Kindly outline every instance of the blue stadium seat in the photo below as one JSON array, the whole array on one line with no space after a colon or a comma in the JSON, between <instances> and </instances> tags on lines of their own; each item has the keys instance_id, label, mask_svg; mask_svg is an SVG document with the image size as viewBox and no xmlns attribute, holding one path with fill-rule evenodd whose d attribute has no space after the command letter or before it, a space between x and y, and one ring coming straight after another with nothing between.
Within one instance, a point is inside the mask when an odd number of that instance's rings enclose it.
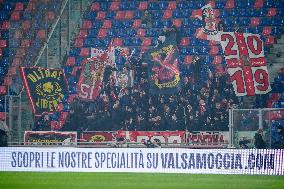
<instances>
[{"instance_id":1,"label":"blue stadium seat","mask_svg":"<svg viewBox=\"0 0 284 189\"><path fill-rule=\"evenodd\" d=\"M80 48L72 47L70 50L69 55L72 56L76 56L80 54Z\"/></svg>"},{"instance_id":2,"label":"blue stadium seat","mask_svg":"<svg viewBox=\"0 0 284 189\"><path fill-rule=\"evenodd\" d=\"M111 11L107 11L109 12L106 12L106 17L104 18L109 19L114 19L115 15L116 15L115 12Z\"/></svg>"},{"instance_id":3,"label":"blue stadium seat","mask_svg":"<svg viewBox=\"0 0 284 189\"><path fill-rule=\"evenodd\" d=\"M238 9L237 13L239 14L235 15L236 16L244 17L248 17L252 14L250 13L254 11L254 9L244 8L242 9Z\"/></svg>"},{"instance_id":4,"label":"blue stadium seat","mask_svg":"<svg viewBox=\"0 0 284 189\"><path fill-rule=\"evenodd\" d=\"M64 66L63 69L65 74L70 75L71 75L73 68L74 67L68 66Z\"/></svg>"},{"instance_id":5,"label":"blue stadium seat","mask_svg":"<svg viewBox=\"0 0 284 189\"><path fill-rule=\"evenodd\" d=\"M20 40L19 39L11 38L9 41L9 47L12 48L16 48L20 46Z\"/></svg>"},{"instance_id":6,"label":"blue stadium seat","mask_svg":"<svg viewBox=\"0 0 284 189\"><path fill-rule=\"evenodd\" d=\"M182 19L182 29L183 27L190 28L192 27L192 21L191 20L186 18L187 19Z\"/></svg>"},{"instance_id":7,"label":"blue stadium seat","mask_svg":"<svg viewBox=\"0 0 284 189\"><path fill-rule=\"evenodd\" d=\"M282 17L274 17L276 18L272 18L271 21L271 25L278 26L284 26L284 18Z\"/></svg>"},{"instance_id":8,"label":"blue stadium seat","mask_svg":"<svg viewBox=\"0 0 284 189\"><path fill-rule=\"evenodd\" d=\"M83 45L85 47L92 47L94 43L93 38L86 38Z\"/></svg>"},{"instance_id":9,"label":"blue stadium seat","mask_svg":"<svg viewBox=\"0 0 284 189\"><path fill-rule=\"evenodd\" d=\"M126 58L123 56L116 56L116 64L120 65L124 65L126 61Z\"/></svg>"},{"instance_id":10,"label":"blue stadium seat","mask_svg":"<svg viewBox=\"0 0 284 189\"><path fill-rule=\"evenodd\" d=\"M122 28L123 25L122 22L121 22L117 20L113 20L113 23L112 21L113 28Z\"/></svg>"},{"instance_id":11,"label":"blue stadium seat","mask_svg":"<svg viewBox=\"0 0 284 189\"><path fill-rule=\"evenodd\" d=\"M139 10L135 10L134 15L134 19L141 19L143 17L144 13L144 12Z\"/></svg>"},{"instance_id":12,"label":"blue stadium seat","mask_svg":"<svg viewBox=\"0 0 284 189\"><path fill-rule=\"evenodd\" d=\"M136 46L141 46L142 42L143 41L139 38L134 38L132 41L133 45Z\"/></svg>"},{"instance_id":13,"label":"blue stadium seat","mask_svg":"<svg viewBox=\"0 0 284 189\"><path fill-rule=\"evenodd\" d=\"M238 1L235 1L235 7L238 9L245 8L249 8L254 6L255 0L242 0Z\"/></svg>"},{"instance_id":14,"label":"blue stadium seat","mask_svg":"<svg viewBox=\"0 0 284 189\"><path fill-rule=\"evenodd\" d=\"M1 34L1 38L4 39L9 39L9 35L10 37L9 32L10 34L9 30L2 30ZM12 36L12 35L11 34L11 36Z\"/></svg>"},{"instance_id":15,"label":"blue stadium seat","mask_svg":"<svg viewBox=\"0 0 284 189\"><path fill-rule=\"evenodd\" d=\"M5 11L12 11L14 8L13 4L9 3L5 3L2 5L2 9Z\"/></svg>"},{"instance_id":16,"label":"blue stadium seat","mask_svg":"<svg viewBox=\"0 0 284 189\"><path fill-rule=\"evenodd\" d=\"M125 21L122 23L122 25L125 29L126 28L131 28L133 24L133 21L129 20Z\"/></svg>"},{"instance_id":17,"label":"blue stadium seat","mask_svg":"<svg viewBox=\"0 0 284 189\"><path fill-rule=\"evenodd\" d=\"M100 40L102 48L103 47L108 47L111 41L111 39L109 38L105 38L101 40Z\"/></svg>"},{"instance_id":18,"label":"blue stadium seat","mask_svg":"<svg viewBox=\"0 0 284 189\"><path fill-rule=\"evenodd\" d=\"M117 37L117 34L115 29L109 29L108 32L108 37L114 38Z\"/></svg>"},{"instance_id":19,"label":"blue stadium seat","mask_svg":"<svg viewBox=\"0 0 284 189\"><path fill-rule=\"evenodd\" d=\"M82 63L84 58L79 56L76 56L75 61L75 65L77 66L81 66L81 62Z\"/></svg>"},{"instance_id":20,"label":"blue stadium seat","mask_svg":"<svg viewBox=\"0 0 284 189\"><path fill-rule=\"evenodd\" d=\"M103 24L102 21L100 21L96 20L92 22L92 28L96 28L97 29L101 28Z\"/></svg>"},{"instance_id":21,"label":"blue stadium seat","mask_svg":"<svg viewBox=\"0 0 284 189\"><path fill-rule=\"evenodd\" d=\"M200 47L199 51L201 55L207 55L209 53L210 49L208 46L204 46Z\"/></svg>"},{"instance_id":22,"label":"blue stadium seat","mask_svg":"<svg viewBox=\"0 0 284 189\"><path fill-rule=\"evenodd\" d=\"M96 37L98 34L98 29L90 29L87 37L91 37L89 38Z\"/></svg>"},{"instance_id":23,"label":"blue stadium seat","mask_svg":"<svg viewBox=\"0 0 284 189\"><path fill-rule=\"evenodd\" d=\"M192 23L195 28L198 28L203 26L203 22L202 21L198 19L194 19Z\"/></svg>"},{"instance_id":24,"label":"blue stadium seat","mask_svg":"<svg viewBox=\"0 0 284 189\"><path fill-rule=\"evenodd\" d=\"M136 35L136 30L131 28L128 28L126 32L127 36L130 37L135 37Z\"/></svg>"},{"instance_id":25,"label":"blue stadium seat","mask_svg":"<svg viewBox=\"0 0 284 189\"><path fill-rule=\"evenodd\" d=\"M158 10L154 10L156 11L153 11L150 13L152 17L152 19L161 19L163 16L163 12Z\"/></svg>"},{"instance_id":26,"label":"blue stadium seat","mask_svg":"<svg viewBox=\"0 0 284 189\"><path fill-rule=\"evenodd\" d=\"M274 7L275 7L275 4L273 0L264 0L263 7L269 8Z\"/></svg>"},{"instance_id":27,"label":"blue stadium seat","mask_svg":"<svg viewBox=\"0 0 284 189\"><path fill-rule=\"evenodd\" d=\"M184 1L179 1L181 2L177 2L177 9L188 9L189 8L187 3Z\"/></svg>"},{"instance_id":28,"label":"blue stadium seat","mask_svg":"<svg viewBox=\"0 0 284 189\"><path fill-rule=\"evenodd\" d=\"M132 42L132 38L128 37L126 38L124 38L123 42L124 46L132 46L133 45Z\"/></svg>"},{"instance_id":29,"label":"blue stadium seat","mask_svg":"<svg viewBox=\"0 0 284 189\"><path fill-rule=\"evenodd\" d=\"M225 7L226 3L226 1L216 1L215 4L215 8L218 9L223 9Z\"/></svg>"},{"instance_id":30,"label":"blue stadium seat","mask_svg":"<svg viewBox=\"0 0 284 189\"><path fill-rule=\"evenodd\" d=\"M272 26L271 35L278 36L276 35L281 35L281 28L280 28L276 26L274 26L273 28Z\"/></svg>"},{"instance_id":31,"label":"blue stadium seat","mask_svg":"<svg viewBox=\"0 0 284 189\"><path fill-rule=\"evenodd\" d=\"M157 2L149 2L148 6L148 10L159 10L159 6Z\"/></svg>"},{"instance_id":32,"label":"blue stadium seat","mask_svg":"<svg viewBox=\"0 0 284 189\"><path fill-rule=\"evenodd\" d=\"M198 9L202 7L206 4L204 1L205 0L197 0L199 1L195 1L195 5L196 9Z\"/></svg>"},{"instance_id":33,"label":"blue stadium seat","mask_svg":"<svg viewBox=\"0 0 284 189\"><path fill-rule=\"evenodd\" d=\"M188 47L180 47L180 53L181 55L185 55L189 54L189 51Z\"/></svg>"},{"instance_id":34,"label":"blue stadium seat","mask_svg":"<svg viewBox=\"0 0 284 189\"><path fill-rule=\"evenodd\" d=\"M162 21L160 20L154 20L153 23L153 28L163 28L164 26Z\"/></svg>"},{"instance_id":35,"label":"blue stadium seat","mask_svg":"<svg viewBox=\"0 0 284 189\"><path fill-rule=\"evenodd\" d=\"M168 2L164 1L162 1L158 3L158 8L162 10L164 10L168 8Z\"/></svg>"},{"instance_id":36,"label":"blue stadium seat","mask_svg":"<svg viewBox=\"0 0 284 189\"><path fill-rule=\"evenodd\" d=\"M97 13L93 11L91 11L86 13L85 12L84 18L89 20L93 20L96 19L97 15Z\"/></svg>"},{"instance_id":37,"label":"blue stadium seat","mask_svg":"<svg viewBox=\"0 0 284 189\"><path fill-rule=\"evenodd\" d=\"M273 19L267 17L263 17L262 19L261 17L260 24L262 26L268 26L272 25L272 23Z\"/></svg>"},{"instance_id":38,"label":"blue stadium seat","mask_svg":"<svg viewBox=\"0 0 284 189\"><path fill-rule=\"evenodd\" d=\"M9 15L7 11L0 11L0 21L4 21L9 19L10 16Z\"/></svg>"},{"instance_id":39,"label":"blue stadium seat","mask_svg":"<svg viewBox=\"0 0 284 189\"><path fill-rule=\"evenodd\" d=\"M189 9L185 9L185 11L184 9L182 13L183 17L183 18L187 18L191 16L192 12L193 11Z\"/></svg>"},{"instance_id":40,"label":"blue stadium seat","mask_svg":"<svg viewBox=\"0 0 284 189\"><path fill-rule=\"evenodd\" d=\"M102 11L106 11L109 10L110 3L108 2L100 2L100 8Z\"/></svg>"}]
</instances>

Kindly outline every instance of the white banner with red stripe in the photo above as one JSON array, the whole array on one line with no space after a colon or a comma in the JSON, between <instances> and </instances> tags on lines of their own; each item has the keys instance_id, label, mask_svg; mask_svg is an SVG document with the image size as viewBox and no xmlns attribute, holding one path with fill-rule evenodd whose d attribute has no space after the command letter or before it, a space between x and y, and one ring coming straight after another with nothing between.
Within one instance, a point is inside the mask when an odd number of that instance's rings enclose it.
<instances>
[{"instance_id":1,"label":"white banner with red stripe","mask_svg":"<svg viewBox=\"0 0 284 189\"><path fill-rule=\"evenodd\" d=\"M236 94L238 96L253 96L256 94L265 94L269 92L271 88L269 81L269 76L268 71L266 65L266 60L264 54L263 42L258 34L245 33L223 32L221 36L221 45L223 50L227 65L227 69Z\"/></svg>"}]
</instances>

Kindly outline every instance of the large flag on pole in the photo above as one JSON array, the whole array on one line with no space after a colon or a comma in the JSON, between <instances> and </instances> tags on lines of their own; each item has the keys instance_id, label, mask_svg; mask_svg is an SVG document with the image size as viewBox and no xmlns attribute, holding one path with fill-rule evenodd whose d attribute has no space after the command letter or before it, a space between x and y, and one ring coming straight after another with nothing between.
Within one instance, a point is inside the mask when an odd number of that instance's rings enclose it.
<instances>
[{"instance_id":1,"label":"large flag on pole","mask_svg":"<svg viewBox=\"0 0 284 189\"><path fill-rule=\"evenodd\" d=\"M170 94L178 92L181 88L180 72L178 66L178 58L177 60L178 55L176 39L176 34L174 31L170 31L166 38L164 42L156 47L148 51L144 56L144 62L148 62L149 77L150 89L150 93L155 94Z\"/></svg>"},{"instance_id":2,"label":"large flag on pole","mask_svg":"<svg viewBox=\"0 0 284 189\"><path fill-rule=\"evenodd\" d=\"M221 36L221 45L224 52L227 66L227 69L236 94L238 96L252 96L256 94L264 94L268 93L271 89L269 81L269 77L268 72L266 65L266 60L264 56L263 42L258 34L245 33L223 32Z\"/></svg>"},{"instance_id":3,"label":"large flag on pole","mask_svg":"<svg viewBox=\"0 0 284 189\"><path fill-rule=\"evenodd\" d=\"M218 15L218 11L213 9L214 4L215 3L211 2L206 5L202 7L198 10L196 10L192 12L192 17L198 18L198 19L202 20L203 24L204 25L200 28L197 28L195 34L196 38L204 40L220 41L220 32L218 26L220 19L215 17Z\"/></svg>"},{"instance_id":4,"label":"large flag on pole","mask_svg":"<svg viewBox=\"0 0 284 189\"><path fill-rule=\"evenodd\" d=\"M21 67L21 75L23 79L25 88L32 106L32 110L35 115L41 115L44 113L52 113L56 111L59 104L63 99L65 94L67 94L68 88L66 79L64 73L62 69L54 69L35 67Z\"/></svg>"},{"instance_id":5,"label":"large flag on pole","mask_svg":"<svg viewBox=\"0 0 284 189\"><path fill-rule=\"evenodd\" d=\"M103 77L105 68L107 64L113 64L114 59L110 58L110 54L111 50L105 50L93 48L91 48L91 57L89 58L83 63L82 68L81 74L79 78L78 85L78 95L80 99L88 101L94 101L100 93L101 92L102 84ZM109 49L113 48L110 45Z\"/></svg>"},{"instance_id":6,"label":"large flag on pole","mask_svg":"<svg viewBox=\"0 0 284 189\"><path fill-rule=\"evenodd\" d=\"M103 49L91 48L91 57L89 58L84 62L82 66L82 70L81 74L79 78L78 87L78 95L80 99L90 101L94 101L100 93L102 88L102 83L105 70L106 66L112 66L112 67L116 65L116 52L118 52L124 56L125 56L127 50L126 48L118 47L114 47L112 42L107 49Z\"/></svg>"}]
</instances>

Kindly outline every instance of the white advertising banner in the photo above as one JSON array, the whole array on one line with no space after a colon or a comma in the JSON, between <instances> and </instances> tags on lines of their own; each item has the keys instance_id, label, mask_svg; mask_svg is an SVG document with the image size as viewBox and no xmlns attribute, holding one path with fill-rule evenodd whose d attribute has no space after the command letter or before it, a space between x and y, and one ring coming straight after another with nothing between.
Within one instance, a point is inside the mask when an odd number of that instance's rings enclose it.
<instances>
[{"instance_id":1,"label":"white advertising banner","mask_svg":"<svg viewBox=\"0 0 284 189\"><path fill-rule=\"evenodd\" d=\"M0 171L32 171L55 172L138 172L161 173L195 173L218 174L252 174L275 175L284 175L284 149L272 150L258 150L254 149L248 150L220 149L212 149L208 150L173 148L70 148L66 147L60 148L50 148L6 147L0 149Z\"/></svg>"}]
</instances>

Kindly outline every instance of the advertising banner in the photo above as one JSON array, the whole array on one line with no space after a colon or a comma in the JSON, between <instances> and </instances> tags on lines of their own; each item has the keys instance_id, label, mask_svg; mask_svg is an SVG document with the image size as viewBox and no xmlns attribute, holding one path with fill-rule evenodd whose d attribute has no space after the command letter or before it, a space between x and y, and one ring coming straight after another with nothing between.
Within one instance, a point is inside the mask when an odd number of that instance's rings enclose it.
<instances>
[{"instance_id":1,"label":"advertising banner","mask_svg":"<svg viewBox=\"0 0 284 189\"><path fill-rule=\"evenodd\" d=\"M77 141L77 132L65 132L45 131L25 131L24 137L25 145L76 145Z\"/></svg>"},{"instance_id":2,"label":"advertising banner","mask_svg":"<svg viewBox=\"0 0 284 189\"><path fill-rule=\"evenodd\" d=\"M183 131L117 131L117 137L122 137L132 142L141 143L143 143L147 141L147 140L151 140L152 142L156 139L160 141L163 145L164 143L175 144L180 144L185 142L185 132Z\"/></svg>"},{"instance_id":3,"label":"advertising banner","mask_svg":"<svg viewBox=\"0 0 284 189\"><path fill-rule=\"evenodd\" d=\"M106 132L92 131L88 131L86 132L82 132L80 135L79 143L80 142L85 142L85 144L89 143L90 144L102 143L113 142L115 138L116 133L114 132Z\"/></svg>"},{"instance_id":4,"label":"advertising banner","mask_svg":"<svg viewBox=\"0 0 284 189\"><path fill-rule=\"evenodd\" d=\"M0 149L0 171L33 171L56 172L136 172L159 173L192 173L215 174L245 174L280 175L284 175L284 149L274 150L258 150L254 149L250 150L218 149L203 150L197 149L157 148L69 148L50 148L6 147Z\"/></svg>"},{"instance_id":5,"label":"advertising banner","mask_svg":"<svg viewBox=\"0 0 284 189\"><path fill-rule=\"evenodd\" d=\"M199 146L206 145L206 146L213 145L227 145L229 140L229 134L228 132L210 131L204 131L200 132L198 131L195 131L187 133L187 142L188 144L197 145L201 145Z\"/></svg>"}]
</instances>

